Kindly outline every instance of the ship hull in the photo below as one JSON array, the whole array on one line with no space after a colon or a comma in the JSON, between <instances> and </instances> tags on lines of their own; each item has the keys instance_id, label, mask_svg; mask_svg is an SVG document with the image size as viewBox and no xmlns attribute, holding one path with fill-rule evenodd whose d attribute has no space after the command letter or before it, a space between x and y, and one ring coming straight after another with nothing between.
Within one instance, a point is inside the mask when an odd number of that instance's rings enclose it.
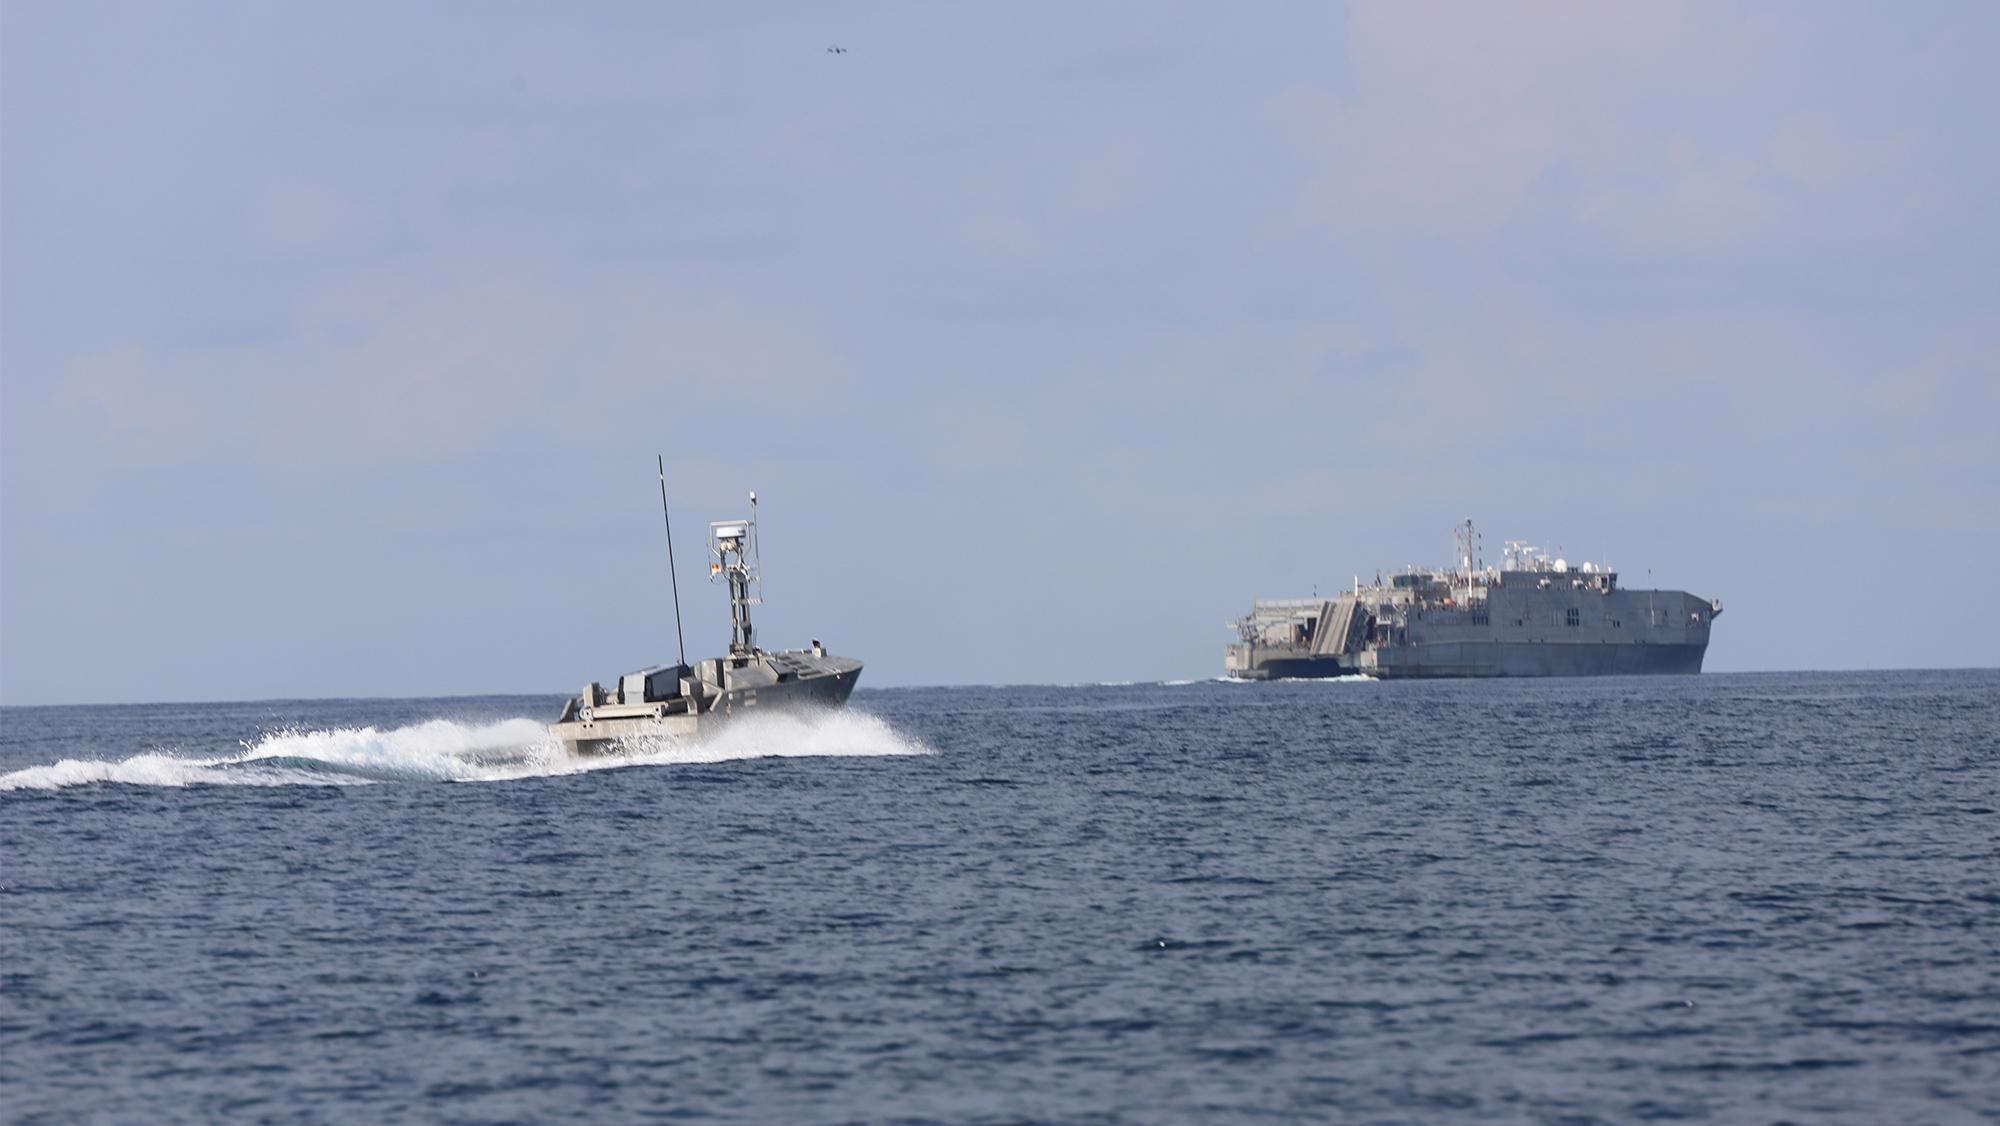
<instances>
[{"instance_id":1,"label":"ship hull","mask_svg":"<svg viewBox=\"0 0 2000 1126\"><path fill-rule=\"evenodd\" d=\"M1228 671L1240 679L1320 679L1358 675L1382 679L1564 677L1639 675L1693 675L1701 672L1707 644L1605 644L1526 642L1462 642L1374 649L1355 656L1309 655L1257 656Z\"/></svg>"},{"instance_id":2,"label":"ship hull","mask_svg":"<svg viewBox=\"0 0 2000 1126\"><path fill-rule=\"evenodd\" d=\"M598 718L567 718L549 726L550 733L578 755L610 754L620 742L638 739L690 739L709 734L728 722L761 713L807 711L843 707L857 684L862 662L845 658L821 657L810 662L819 668L775 682L753 682L725 690L705 700L699 713L682 711L658 716ZM796 664L805 662L803 654L781 654Z\"/></svg>"},{"instance_id":3,"label":"ship hull","mask_svg":"<svg viewBox=\"0 0 2000 1126\"><path fill-rule=\"evenodd\" d=\"M1468 642L1379 649L1363 654L1359 672L1385 679L1550 677L1642 675L1691 675L1700 673L1707 644L1614 644L1503 642L1484 643Z\"/></svg>"},{"instance_id":4,"label":"ship hull","mask_svg":"<svg viewBox=\"0 0 2000 1126\"><path fill-rule=\"evenodd\" d=\"M1229 678L1247 680L1304 679L1324 679L1355 675L1360 671L1350 662L1343 664L1341 659L1333 657L1290 656L1286 657L1254 658L1242 663L1233 662L1225 669Z\"/></svg>"},{"instance_id":5,"label":"ship hull","mask_svg":"<svg viewBox=\"0 0 2000 1126\"><path fill-rule=\"evenodd\" d=\"M804 677L790 681L731 691L723 695L720 710L723 715L749 714L755 711L792 710L818 707L827 708L842 706L852 693L860 672L859 662L852 669Z\"/></svg>"}]
</instances>

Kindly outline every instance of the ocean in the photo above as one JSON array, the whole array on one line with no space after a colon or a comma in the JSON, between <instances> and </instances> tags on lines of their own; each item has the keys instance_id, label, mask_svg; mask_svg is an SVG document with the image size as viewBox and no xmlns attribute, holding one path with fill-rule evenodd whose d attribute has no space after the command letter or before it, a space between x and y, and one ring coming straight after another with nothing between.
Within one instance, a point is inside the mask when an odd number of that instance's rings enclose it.
<instances>
[{"instance_id":1,"label":"ocean","mask_svg":"<svg viewBox=\"0 0 2000 1126\"><path fill-rule=\"evenodd\" d=\"M11 1122L708 1120L750 1122L1726 1121L1973 1122L2000 1118L2000 671L1774 674L1560 681L1194 683L860 690L841 714L748 721L698 745L654 745L584 765L561 758L542 731L560 697L299 701L0 709L0 1118Z\"/></svg>"}]
</instances>

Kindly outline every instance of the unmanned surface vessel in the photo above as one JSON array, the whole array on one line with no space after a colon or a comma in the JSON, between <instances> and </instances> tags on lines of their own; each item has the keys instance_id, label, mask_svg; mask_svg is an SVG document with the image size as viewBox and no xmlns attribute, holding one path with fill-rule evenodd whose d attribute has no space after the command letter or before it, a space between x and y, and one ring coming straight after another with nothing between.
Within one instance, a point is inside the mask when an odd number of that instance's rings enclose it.
<instances>
[{"instance_id":1,"label":"unmanned surface vessel","mask_svg":"<svg viewBox=\"0 0 2000 1126\"><path fill-rule=\"evenodd\" d=\"M829 654L817 639L802 650L766 651L756 645L749 607L762 602L756 530L756 493L750 493L751 517L710 524L711 580L726 578L730 594L733 634L727 655L688 664L683 646L678 664L655 666L625 674L609 689L593 681L566 704L551 733L578 754L604 754L619 740L637 737L690 737L734 716L804 707L839 707L849 698L862 667L861 660ZM666 509L664 471L661 475L663 514ZM667 519L671 570L671 517ZM677 577L674 582L678 632Z\"/></svg>"},{"instance_id":2,"label":"unmanned surface vessel","mask_svg":"<svg viewBox=\"0 0 2000 1126\"><path fill-rule=\"evenodd\" d=\"M1332 599L1259 600L1235 626L1240 640L1225 649L1225 674L1242 679L1319 678L1352 675L1388 678L1528 677L1699 673L1720 603L1677 590L1630 590L1618 586L1618 573L1589 562L1573 565L1519 541L1507 541L1504 566L1480 568L1474 527L1469 519L1457 528L1458 566L1450 569L1408 568L1366 585L1357 576L1353 589Z\"/></svg>"}]
</instances>

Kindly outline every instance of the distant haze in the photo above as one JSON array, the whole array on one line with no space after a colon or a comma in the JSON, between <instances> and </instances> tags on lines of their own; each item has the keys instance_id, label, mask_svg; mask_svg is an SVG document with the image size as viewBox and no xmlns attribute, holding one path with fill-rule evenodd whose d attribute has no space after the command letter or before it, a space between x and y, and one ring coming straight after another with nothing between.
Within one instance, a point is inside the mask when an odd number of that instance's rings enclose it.
<instances>
[{"instance_id":1,"label":"distant haze","mask_svg":"<svg viewBox=\"0 0 2000 1126\"><path fill-rule=\"evenodd\" d=\"M0 6L0 703L564 691L674 653L654 455L667 455L691 656L727 642L723 590L706 582L705 525L763 501L767 644L826 643L869 661L862 685L1160 679L1219 674L1227 622L1257 598L1325 593L1399 564L1448 562L1454 521L1477 519L1491 560L1512 536L1723 602L1711 670L2000 664L2000 451L1999 7L1993 4L536 5L18 3Z\"/></svg>"}]
</instances>

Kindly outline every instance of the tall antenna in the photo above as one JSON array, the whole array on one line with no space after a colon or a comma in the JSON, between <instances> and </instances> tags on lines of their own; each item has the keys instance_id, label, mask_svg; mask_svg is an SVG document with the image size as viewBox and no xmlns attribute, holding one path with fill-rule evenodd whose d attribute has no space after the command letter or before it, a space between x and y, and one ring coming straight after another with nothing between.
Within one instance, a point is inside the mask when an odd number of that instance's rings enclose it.
<instances>
[{"instance_id":1,"label":"tall antenna","mask_svg":"<svg viewBox=\"0 0 2000 1126\"><path fill-rule=\"evenodd\" d=\"M1459 561L1462 565L1466 584L1466 600L1469 605L1473 597L1474 583L1474 571L1478 561L1478 541L1472 520L1469 516L1463 523L1454 527L1454 541L1459 553Z\"/></svg>"},{"instance_id":2,"label":"tall antenna","mask_svg":"<svg viewBox=\"0 0 2000 1126\"><path fill-rule=\"evenodd\" d=\"M672 583L676 622L677 640L679 647L679 665L686 667L684 638L677 584L677 573L674 562L671 522L664 476L663 455L656 455L659 471L660 490L669 551L670 579Z\"/></svg>"},{"instance_id":3,"label":"tall antenna","mask_svg":"<svg viewBox=\"0 0 2000 1126\"><path fill-rule=\"evenodd\" d=\"M729 587L732 619L732 637L730 650L732 657L756 653L750 607L761 602L761 581L758 564L759 552L753 491L752 495L752 516L747 519L714 522L710 524L711 583L719 577L726 579Z\"/></svg>"}]
</instances>

